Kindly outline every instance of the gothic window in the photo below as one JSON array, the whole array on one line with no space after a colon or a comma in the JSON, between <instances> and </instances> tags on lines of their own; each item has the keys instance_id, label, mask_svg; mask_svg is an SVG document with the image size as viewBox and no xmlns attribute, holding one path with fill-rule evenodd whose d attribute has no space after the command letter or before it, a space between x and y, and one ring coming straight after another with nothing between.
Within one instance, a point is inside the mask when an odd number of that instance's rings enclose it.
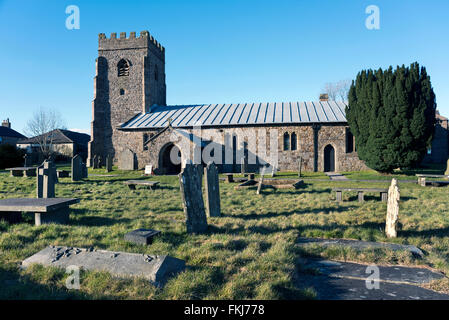
<instances>
[{"instance_id":1,"label":"gothic window","mask_svg":"<svg viewBox=\"0 0 449 320\"><path fill-rule=\"evenodd\" d=\"M291 150L293 151L297 150L297 136L295 132L294 131L291 135Z\"/></svg>"},{"instance_id":2,"label":"gothic window","mask_svg":"<svg viewBox=\"0 0 449 320\"><path fill-rule=\"evenodd\" d=\"M284 151L286 151L290 149L290 136L288 132L285 132L283 137L283 141Z\"/></svg>"},{"instance_id":3,"label":"gothic window","mask_svg":"<svg viewBox=\"0 0 449 320\"><path fill-rule=\"evenodd\" d=\"M354 144L354 137L349 128L346 128L346 153L351 153L355 151Z\"/></svg>"},{"instance_id":4,"label":"gothic window","mask_svg":"<svg viewBox=\"0 0 449 320\"><path fill-rule=\"evenodd\" d=\"M129 63L125 59L121 59L118 64L117 66L118 70L118 75L119 77L124 76L129 76Z\"/></svg>"},{"instance_id":5,"label":"gothic window","mask_svg":"<svg viewBox=\"0 0 449 320\"><path fill-rule=\"evenodd\" d=\"M144 144L148 141L148 134L144 133L146 134L143 134L143 150L148 150L148 146Z\"/></svg>"}]
</instances>

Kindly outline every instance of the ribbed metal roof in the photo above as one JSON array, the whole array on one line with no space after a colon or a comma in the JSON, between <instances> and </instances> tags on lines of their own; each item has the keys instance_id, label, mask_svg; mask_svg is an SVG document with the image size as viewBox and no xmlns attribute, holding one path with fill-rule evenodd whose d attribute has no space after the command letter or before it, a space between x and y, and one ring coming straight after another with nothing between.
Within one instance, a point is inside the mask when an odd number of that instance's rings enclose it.
<instances>
[{"instance_id":1,"label":"ribbed metal roof","mask_svg":"<svg viewBox=\"0 0 449 320\"><path fill-rule=\"evenodd\" d=\"M132 119L121 125L121 129L132 129L161 128L166 126L171 117L173 127L212 126L230 126L272 124L290 124L313 123L337 123L346 122L345 111L346 104L342 102L326 101L318 101L316 102L298 102L264 103L221 104L168 106L153 106L151 112L138 114Z\"/></svg>"}]
</instances>

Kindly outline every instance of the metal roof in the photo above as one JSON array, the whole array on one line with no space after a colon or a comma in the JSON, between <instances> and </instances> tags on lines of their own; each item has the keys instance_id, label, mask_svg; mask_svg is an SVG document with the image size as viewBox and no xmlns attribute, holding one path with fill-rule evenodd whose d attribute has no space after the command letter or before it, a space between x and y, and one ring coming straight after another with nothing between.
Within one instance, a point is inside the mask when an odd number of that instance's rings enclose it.
<instances>
[{"instance_id":1,"label":"metal roof","mask_svg":"<svg viewBox=\"0 0 449 320\"><path fill-rule=\"evenodd\" d=\"M315 102L293 102L269 103L214 104L204 105L160 106L153 106L151 112L139 114L120 126L121 129L134 129L161 128L166 126L171 117L173 127L212 126L234 126L257 125L284 124L321 123L338 123L347 122L345 115L345 110L346 104L342 102L326 101L319 101Z\"/></svg>"}]
</instances>

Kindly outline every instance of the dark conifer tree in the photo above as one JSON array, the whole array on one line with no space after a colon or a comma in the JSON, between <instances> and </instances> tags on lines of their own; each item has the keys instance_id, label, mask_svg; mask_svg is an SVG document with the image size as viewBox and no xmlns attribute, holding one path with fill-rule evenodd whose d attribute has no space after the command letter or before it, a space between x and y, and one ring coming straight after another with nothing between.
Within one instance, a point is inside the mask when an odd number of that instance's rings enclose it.
<instances>
[{"instance_id":1,"label":"dark conifer tree","mask_svg":"<svg viewBox=\"0 0 449 320\"><path fill-rule=\"evenodd\" d=\"M388 70L364 70L360 72L352 83L348 97L349 103L346 109L346 115L350 129L355 138L357 151L360 159L364 160L368 167L381 172L391 172L396 168L409 168L414 167L420 163L425 155L427 149L431 144L435 122L436 102L430 79L424 67L420 67L418 63L412 63L410 67L398 66L395 71L391 66Z\"/></svg>"}]
</instances>

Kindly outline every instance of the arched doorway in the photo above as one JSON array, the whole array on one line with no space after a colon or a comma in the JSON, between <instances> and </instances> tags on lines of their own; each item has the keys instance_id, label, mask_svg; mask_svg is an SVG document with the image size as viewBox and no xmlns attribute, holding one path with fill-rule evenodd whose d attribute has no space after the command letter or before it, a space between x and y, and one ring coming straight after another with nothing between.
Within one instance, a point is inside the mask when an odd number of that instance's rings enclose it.
<instances>
[{"instance_id":1,"label":"arched doorway","mask_svg":"<svg viewBox=\"0 0 449 320\"><path fill-rule=\"evenodd\" d=\"M162 148L159 155L159 169L162 174L179 174L181 171L181 152L177 146L172 143L169 143Z\"/></svg>"},{"instance_id":2,"label":"arched doorway","mask_svg":"<svg viewBox=\"0 0 449 320\"><path fill-rule=\"evenodd\" d=\"M324 149L324 172L334 172L335 170L335 150L333 146L331 145L327 145Z\"/></svg>"}]
</instances>

